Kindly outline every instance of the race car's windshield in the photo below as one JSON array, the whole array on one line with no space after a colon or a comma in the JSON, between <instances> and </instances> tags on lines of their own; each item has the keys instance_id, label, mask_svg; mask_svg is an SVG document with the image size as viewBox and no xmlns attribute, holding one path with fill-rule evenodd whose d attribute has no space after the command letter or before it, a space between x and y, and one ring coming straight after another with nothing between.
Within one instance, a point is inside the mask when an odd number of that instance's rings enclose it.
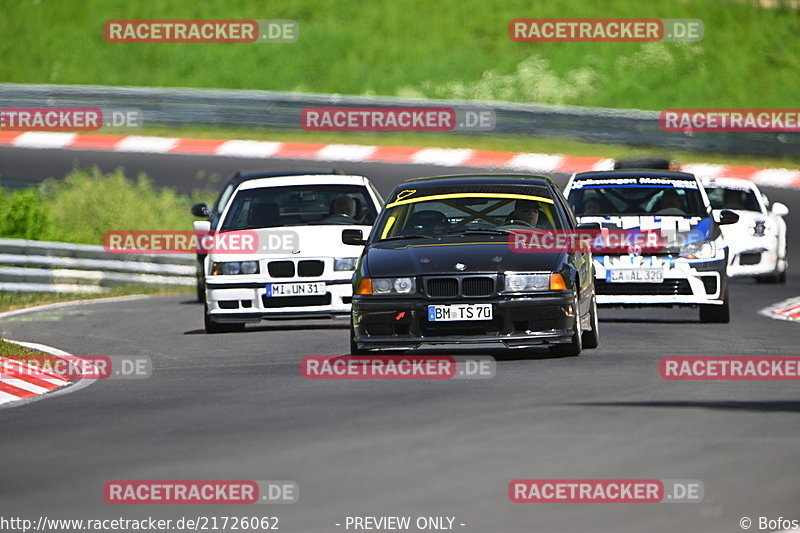
<instances>
[{"instance_id":1,"label":"race car's windshield","mask_svg":"<svg viewBox=\"0 0 800 533\"><path fill-rule=\"evenodd\" d=\"M239 191L234 197L220 229L224 230L235 230L304 225L373 225L377 213L366 187L358 185L299 185L297 186L269 187Z\"/></svg>"},{"instance_id":2,"label":"race car's windshield","mask_svg":"<svg viewBox=\"0 0 800 533\"><path fill-rule=\"evenodd\" d=\"M568 201L577 216L645 216L652 215L675 216L708 216L701 193L693 182L687 182L690 186L646 184L638 183L634 178L633 183L605 184L596 180L591 183L575 183L568 196Z\"/></svg>"},{"instance_id":3,"label":"race car's windshield","mask_svg":"<svg viewBox=\"0 0 800 533\"><path fill-rule=\"evenodd\" d=\"M506 194L483 195L478 192L448 195L435 195L405 200L398 200L388 204L378 223L376 234L378 240L405 238L432 237L446 235L467 235L475 233L492 234L502 234L525 229L563 229L565 225L563 214L559 213L552 199L530 195Z\"/></svg>"},{"instance_id":4,"label":"race car's windshield","mask_svg":"<svg viewBox=\"0 0 800 533\"><path fill-rule=\"evenodd\" d=\"M750 189L721 187L706 187L705 189L713 209L726 209L752 211L761 212L761 208L754 191Z\"/></svg>"}]
</instances>

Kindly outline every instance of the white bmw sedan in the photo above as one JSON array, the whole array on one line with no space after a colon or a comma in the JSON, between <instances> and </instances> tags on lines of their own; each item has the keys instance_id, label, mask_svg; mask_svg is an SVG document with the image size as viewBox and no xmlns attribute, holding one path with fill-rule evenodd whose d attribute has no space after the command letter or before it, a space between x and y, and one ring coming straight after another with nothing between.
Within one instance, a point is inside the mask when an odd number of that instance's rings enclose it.
<instances>
[{"instance_id":1,"label":"white bmw sedan","mask_svg":"<svg viewBox=\"0 0 800 533\"><path fill-rule=\"evenodd\" d=\"M246 323L272 318L328 317L349 314L352 300L351 278L363 246L344 244L356 237L367 237L384 201L367 177L330 174L264 178L245 181L238 186L223 212L216 230L220 232L250 232L258 243L254 250L238 253L211 251L205 258L203 266L205 278L205 328L208 334L243 330ZM209 231L210 222L195 222L195 231Z\"/></svg>"}]
</instances>

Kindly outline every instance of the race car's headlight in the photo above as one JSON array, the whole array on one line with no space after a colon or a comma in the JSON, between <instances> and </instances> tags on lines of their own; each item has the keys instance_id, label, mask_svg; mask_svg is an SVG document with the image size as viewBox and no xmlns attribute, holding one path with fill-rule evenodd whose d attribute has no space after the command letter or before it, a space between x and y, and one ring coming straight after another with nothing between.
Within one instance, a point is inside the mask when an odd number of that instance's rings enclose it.
<instances>
[{"instance_id":1,"label":"race car's headlight","mask_svg":"<svg viewBox=\"0 0 800 533\"><path fill-rule=\"evenodd\" d=\"M757 220L754 224L752 228L752 232L753 236L763 237L766 233L766 222L762 220Z\"/></svg>"},{"instance_id":2,"label":"race car's headlight","mask_svg":"<svg viewBox=\"0 0 800 533\"><path fill-rule=\"evenodd\" d=\"M358 258L351 257L349 258L334 258L334 271L351 271L355 270Z\"/></svg>"},{"instance_id":3,"label":"race car's headlight","mask_svg":"<svg viewBox=\"0 0 800 533\"><path fill-rule=\"evenodd\" d=\"M234 261L232 262L216 262L212 263L211 275L226 275L249 274L259 274L259 263L256 261Z\"/></svg>"},{"instance_id":4,"label":"race car's headlight","mask_svg":"<svg viewBox=\"0 0 800 533\"><path fill-rule=\"evenodd\" d=\"M691 259L701 259L699 260L713 259L716 255L716 246L715 242L706 240L698 241L686 245L681 248L680 257Z\"/></svg>"},{"instance_id":5,"label":"race car's headlight","mask_svg":"<svg viewBox=\"0 0 800 533\"><path fill-rule=\"evenodd\" d=\"M387 295L398 294L404 295L416 292L416 286L414 278L404 277L400 278L362 278L357 294Z\"/></svg>"},{"instance_id":6,"label":"race car's headlight","mask_svg":"<svg viewBox=\"0 0 800 533\"><path fill-rule=\"evenodd\" d=\"M559 290L564 288L563 279L560 274L538 273L536 274L507 274L505 277L505 290L508 292L525 292L551 290Z\"/></svg>"}]
</instances>

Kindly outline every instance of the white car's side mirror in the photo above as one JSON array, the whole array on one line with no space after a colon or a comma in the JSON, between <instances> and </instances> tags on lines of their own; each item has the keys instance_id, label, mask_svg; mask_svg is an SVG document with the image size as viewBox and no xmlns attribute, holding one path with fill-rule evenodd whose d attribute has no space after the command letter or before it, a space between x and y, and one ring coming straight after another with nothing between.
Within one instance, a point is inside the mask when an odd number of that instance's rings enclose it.
<instances>
[{"instance_id":1,"label":"white car's side mirror","mask_svg":"<svg viewBox=\"0 0 800 533\"><path fill-rule=\"evenodd\" d=\"M209 232L211 229L211 221L193 221L193 228L195 232Z\"/></svg>"},{"instance_id":2,"label":"white car's side mirror","mask_svg":"<svg viewBox=\"0 0 800 533\"><path fill-rule=\"evenodd\" d=\"M788 207L784 204L779 202L775 202L771 208L771 212L773 215L783 217L789 213Z\"/></svg>"}]
</instances>

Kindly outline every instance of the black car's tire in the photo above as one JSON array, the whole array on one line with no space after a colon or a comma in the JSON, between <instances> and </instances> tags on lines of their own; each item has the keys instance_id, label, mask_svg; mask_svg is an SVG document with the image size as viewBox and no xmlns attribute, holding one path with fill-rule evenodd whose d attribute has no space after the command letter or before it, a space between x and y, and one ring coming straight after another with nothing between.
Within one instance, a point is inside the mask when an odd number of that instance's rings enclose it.
<instances>
[{"instance_id":1,"label":"black car's tire","mask_svg":"<svg viewBox=\"0 0 800 533\"><path fill-rule=\"evenodd\" d=\"M368 353L368 350L363 349L359 348L357 344L354 339L355 339L355 332L354 327L352 323L352 319L351 318L350 329L350 355L364 355Z\"/></svg>"},{"instance_id":2,"label":"black car's tire","mask_svg":"<svg viewBox=\"0 0 800 533\"><path fill-rule=\"evenodd\" d=\"M245 323L219 323L212 321L209 315L207 304L204 304L204 325L206 333L212 334L244 331L245 327Z\"/></svg>"},{"instance_id":3,"label":"black car's tire","mask_svg":"<svg viewBox=\"0 0 800 533\"><path fill-rule=\"evenodd\" d=\"M561 357L572 357L580 355L582 348L582 341L581 320L577 313L578 307L577 300L576 298L575 308L576 314L572 339L571 343L559 344L553 345L549 347L549 351L552 356Z\"/></svg>"},{"instance_id":4,"label":"black car's tire","mask_svg":"<svg viewBox=\"0 0 800 533\"><path fill-rule=\"evenodd\" d=\"M591 330L582 332L582 349L593 349L599 347L599 325L596 301L596 296L593 295L590 312L590 316Z\"/></svg>"},{"instance_id":5,"label":"black car's tire","mask_svg":"<svg viewBox=\"0 0 800 533\"><path fill-rule=\"evenodd\" d=\"M706 323L730 323L730 305L728 291L726 290L722 305L700 305L699 316L701 322Z\"/></svg>"}]
</instances>

